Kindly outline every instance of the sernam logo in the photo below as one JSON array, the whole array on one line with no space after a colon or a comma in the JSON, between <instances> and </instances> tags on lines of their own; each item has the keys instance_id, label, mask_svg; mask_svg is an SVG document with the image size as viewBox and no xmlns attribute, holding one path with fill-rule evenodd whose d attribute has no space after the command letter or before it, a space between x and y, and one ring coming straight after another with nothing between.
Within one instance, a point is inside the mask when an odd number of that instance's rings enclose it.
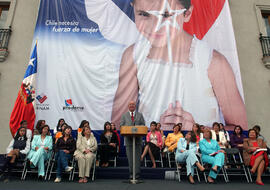
<instances>
[{"instance_id":1,"label":"sernam logo","mask_svg":"<svg viewBox=\"0 0 270 190\"><path fill-rule=\"evenodd\" d=\"M44 102L46 102L44 101L48 98L47 97L45 94L41 94L36 97L36 98L39 102L40 103L42 104Z\"/></svg>"}]
</instances>

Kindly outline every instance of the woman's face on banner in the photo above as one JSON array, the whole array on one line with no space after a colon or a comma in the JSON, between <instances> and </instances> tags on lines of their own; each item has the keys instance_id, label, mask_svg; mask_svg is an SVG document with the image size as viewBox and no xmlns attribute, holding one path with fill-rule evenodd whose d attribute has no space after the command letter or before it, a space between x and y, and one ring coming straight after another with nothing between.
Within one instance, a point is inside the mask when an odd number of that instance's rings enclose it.
<instances>
[{"instance_id":1,"label":"woman's face on banner","mask_svg":"<svg viewBox=\"0 0 270 190\"><path fill-rule=\"evenodd\" d=\"M164 1L165 0L135 0L134 3L134 10L136 27L143 36L147 38L154 47L162 47L167 45L167 34L166 27L165 25L161 27L160 28L160 29L156 31L158 23L158 17L152 14L148 13L148 11L161 11L163 7ZM184 12L176 17L176 21L179 26L179 28L173 27L175 26L170 25L170 33L171 41L173 41L177 35L181 34L183 30L184 16ZM174 10L180 10L184 9L184 8L178 0L167 0L171 9ZM172 22L173 23L174 18L172 12L171 14L167 12L167 7L163 13L161 13L165 15L163 15L161 20L161 24L167 20Z\"/></svg>"}]
</instances>

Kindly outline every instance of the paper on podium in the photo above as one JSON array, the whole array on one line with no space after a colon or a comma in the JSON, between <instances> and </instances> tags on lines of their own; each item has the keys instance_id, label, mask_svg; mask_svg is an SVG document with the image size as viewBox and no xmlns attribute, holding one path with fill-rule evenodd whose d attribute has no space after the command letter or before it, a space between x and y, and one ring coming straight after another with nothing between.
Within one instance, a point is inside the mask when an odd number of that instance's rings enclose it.
<instances>
[{"instance_id":1,"label":"paper on podium","mask_svg":"<svg viewBox=\"0 0 270 190\"><path fill-rule=\"evenodd\" d=\"M138 136L143 136L147 135L148 131L148 130L147 126L122 126L120 129L120 134L123 136L133 135Z\"/></svg>"}]
</instances>

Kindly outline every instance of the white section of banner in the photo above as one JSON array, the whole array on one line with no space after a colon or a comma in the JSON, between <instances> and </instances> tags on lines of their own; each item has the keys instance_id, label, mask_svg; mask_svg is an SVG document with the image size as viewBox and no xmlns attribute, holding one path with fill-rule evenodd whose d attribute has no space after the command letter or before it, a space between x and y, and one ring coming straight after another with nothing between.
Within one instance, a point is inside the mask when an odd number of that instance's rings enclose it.
<instances>
[{"instance_id":1,"label":"white section of banner","mask_svg":"<svg viewBox=\"0 0 270 190\"><path fill-rule=\"evenodd\" d=\"M226 0L223 8L219 16L213 25L204 37L203 40L207 42L210 46L218 51L224 55L227 59L231 66L233 70L235 75L238 88L242 98L244 99L243 90L240 71L239 62L237 51L237 49L234 32L232 23L232 19L231 15L228 1Z\"/></svg>"},{"instance_id":2,"label":"white section of banner","mask_svg":"<svg viewBox=\"0 0 270 190\"><path fill-rule=\"evenodd\" d=\"M44 37L39 43L38 49L39 61L37 87L37 95L45 94L48 98L42 103L36 101L37 105L36 116L37 120L44 119L52 129L56 126L59 118L63 118L73 129L77 129L82 120L89 120L92 130L101 130L105 121L110 121L113 101L118 82L118 73L120 61L123 49L123 46L115 45L111 43L97 43L93 42L91 46L80 40L69 41L62 39L51 39ZM72 100L72 105L66 106L65 103L66 100ZM46 54L42 53L47 52Z\"/></svg>"}]
</instances>

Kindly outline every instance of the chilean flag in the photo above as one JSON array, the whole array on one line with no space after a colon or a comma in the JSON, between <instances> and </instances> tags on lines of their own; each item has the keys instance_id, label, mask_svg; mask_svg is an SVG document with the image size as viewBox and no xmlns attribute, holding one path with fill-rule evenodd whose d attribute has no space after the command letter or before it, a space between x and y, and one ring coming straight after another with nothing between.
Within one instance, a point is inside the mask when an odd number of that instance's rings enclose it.
<instances>
[{"instance_id":1,"label":"chilean flag","mask_svg":"<svg viewBox=\"0 0 270 190\"><path fill-rule=\"evenodd\" d=\"M10 130L13 136L16 132L20 126L20 122L23 120L26 120L28 124L28 128L33 131L36 114L35 113L35 81L37 70L37 43L36 43L33 49L32 54L21 85L15 104L10 117Z\"/></svg>"}]
</instances>

